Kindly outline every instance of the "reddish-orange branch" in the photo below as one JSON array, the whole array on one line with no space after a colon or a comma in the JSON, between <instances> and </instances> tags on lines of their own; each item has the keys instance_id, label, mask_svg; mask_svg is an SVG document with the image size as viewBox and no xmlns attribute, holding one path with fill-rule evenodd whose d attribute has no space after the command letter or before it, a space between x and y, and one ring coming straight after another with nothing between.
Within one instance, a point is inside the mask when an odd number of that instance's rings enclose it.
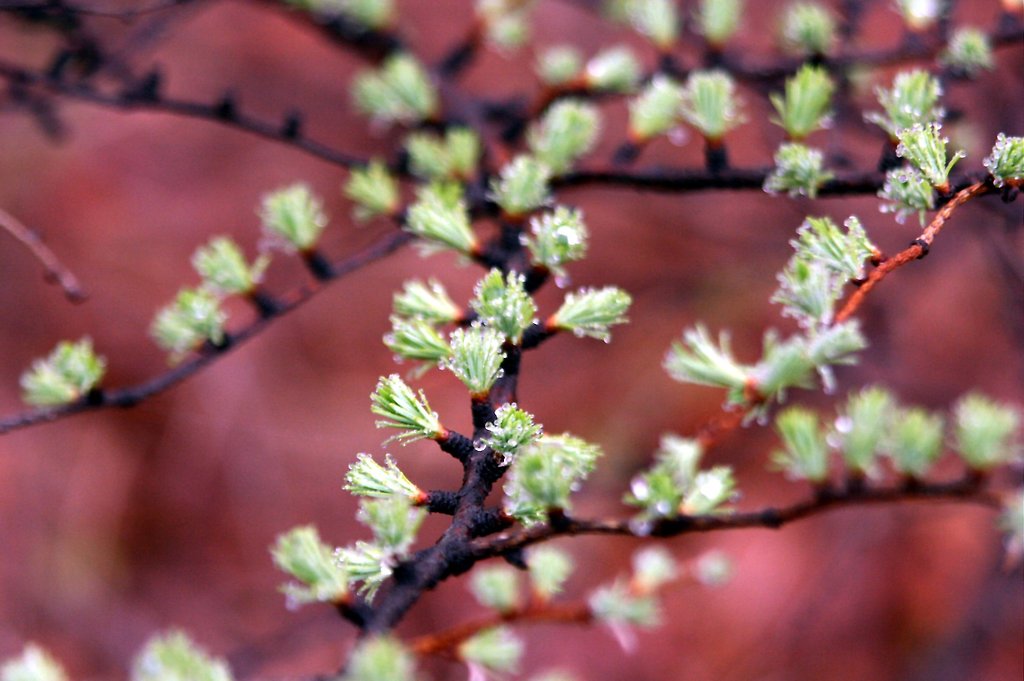
<instances>
[{"instance_id":1,"label":"reddish-orange branch","mask_svg":"<svg viewBox=\"0 0 1024 681\"><path fill-rule=\"evenodd\" d=\"M561 605L539 604L530 604L525 607L468 622L438 633L423 636L412 641L410 647L416 653L422 655L432 654L443 655L452 653L457 646L481 632L505 623L563 623L586 624L592 620L592 614L587 604L567 604Z\"/></svg>"},{"instance_id":2,"label":"reddish-orange branch","mask_svg":"<svg viewBox=\"0 0 1024 681\"><path fill-rule=\"evenodd\" d=\"M859 308L872 289L892 271L914 260L921 258L956 209L973 198L992 190L991 186L983 182L978 182L967 187L956 194L946 205L941 208L920 236L911 246L881 263L849 298L836 317L836 322L841 322L851 317Z\"/></svg>"}]
</instances>

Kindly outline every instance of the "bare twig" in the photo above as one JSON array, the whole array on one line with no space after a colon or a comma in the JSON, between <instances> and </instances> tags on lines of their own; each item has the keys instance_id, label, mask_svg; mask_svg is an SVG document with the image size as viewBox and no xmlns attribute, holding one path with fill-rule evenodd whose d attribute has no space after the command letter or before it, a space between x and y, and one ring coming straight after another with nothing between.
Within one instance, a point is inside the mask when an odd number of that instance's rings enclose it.
<instances>
[{"instance_id":1,"label":"bare twig","mask_svg":"<svg viewBox=\"0 0 1024 681\"><path fill-rule=\"evenodd\" d=\"M77 303L84 301L88 296L75 276L68 268L64 266L53 252L42 240L36 232L26 226L5 210L0 209L0 228L7 232L24 246L44 267L46 280L59 285L70 302Z\"/></svg>"}]
</instances>

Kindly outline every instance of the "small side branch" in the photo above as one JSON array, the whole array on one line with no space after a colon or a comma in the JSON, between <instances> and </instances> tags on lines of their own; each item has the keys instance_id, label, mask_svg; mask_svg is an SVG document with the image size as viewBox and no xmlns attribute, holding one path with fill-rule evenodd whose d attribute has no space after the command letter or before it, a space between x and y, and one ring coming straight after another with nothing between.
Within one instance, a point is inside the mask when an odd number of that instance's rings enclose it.
<instances>
[{"instance_id":1,"label":"small side branch","mask_svg":"<svg viewBox=\"0 0 1024 681\"><path fill-rule=\"evenodd\" d=\"M5 210L0 209L0 228L7 232L24 246L44 267L46 280L60 286L68 300L73 303L80 303L88 297L86 293L73 273L65 266L61 262L35 231L29 228Z\"/></svg>"}]
</instances>

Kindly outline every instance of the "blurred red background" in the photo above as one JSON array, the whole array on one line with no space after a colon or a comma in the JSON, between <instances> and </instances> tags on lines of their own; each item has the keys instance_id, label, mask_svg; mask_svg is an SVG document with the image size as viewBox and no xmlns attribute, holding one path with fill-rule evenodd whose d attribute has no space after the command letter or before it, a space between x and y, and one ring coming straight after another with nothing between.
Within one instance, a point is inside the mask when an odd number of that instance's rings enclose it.
<instances>
[{"instance_id":1,"label":"blurred red background","mask_svg":"<svg viewBox=\"0 0 1024 681\"><path fill-rule=\"evenodd\" d=\"M326 607L287 612L267 550L277 534L297 524L315 522L326 539L340 545L364 536L341 478L357 452L383 452L367 399L379 375L397 370L382 343L392 294L409 277L437 276L456 295L467 296L480 271L442 255L424 259L408 249L334 284L312 303L178 387L131 410L88 414L0 437L0 660L31 639L49 648L79 680L123 679L133 654L154 631L183 627L208 649L229 659L239 679L295 678L335 670L354 640L354 630ZM636 653L622 652L605 630L526 626L527 673L557 665L590 679L729 681L951 679L1016 680L1024 673L1024 593L1019 576L1001 571L1002 551L992 511L964 505L903 505L836 511L777 531L753 530L671 540L665 546L685 561L713 547L732 555L737 576L723 588L681 586L667 594L663 627L641 635ZM38 230L89 290L89 301L73 307L41 279L39 266L5 233L0 236L0 414L20 411L18 375L59 340L89 335L109 361L108 386L135 384L165 369L165 358L146 336L151 317L180 287L196 283L188 259L213 235L232 234L252 255L259 239L255 208L264 192L301 179L322 194L332 221L323 246L333 257L354 251L390 227L354 224L339 190L344 171L289 148L213 124L152 113L125 113L58 99L68 136L55 144L24 113L0 112L0 206ZM590 257L572 268L573 285L619 284L635 296L630 325L615 331L613 344L559 337L525 358L519 401L553 432L568 431L603 445L607 456L577 501L580 515L625 514L619 500L634 471L647 464L661 432L691 433L720 409L721 392L673 383L660 368L664 352L683 327L703 320L713 329L730 328L740 356L752 359L766 327L791 328L768 303L795 229L806 214L860 215L874 241L887 253L902 248L918 231L878 212L874 198L809 201L770 197L760 192L657 195L607 188L578 188L558 197L583 209L593 236ZM840 393L883 380L904 400L942 410L972 387L1004 400L1022 401L1024 310L1021 282L1021 200L1007 206L990 196L959 210L927 260L902 268L877 289L860 312L871 345L858 367L839 370ZM352 111L346 86L364 62L263 3L223 1L185 8L141 62L161 65L169 94L210 102L232 88L244 111L275 121L297 106L307 113L311 136L354 154L389 153L398 147L400 132L372 130ZM1018 45L998 51L999 70L948 90L946 107L966 114L945 129L969 154L961 166L977 173L997 131L1024 133L1024 53ZM735 465L746 509L797 499L806 489L764 469L775 436L756 425L731 436L709 454L709 462ZM653 66L653 56L640 40L567 2L543 2L534 13L537 46L570 42L589 54L613 42L630 43ZM469 1L401 2L401 27L427 62L439 58L472 21ZM625 569L635 541L591 537L560 541L579 567L566 598L579 598ZM729 141L735 166L764 167L781 139L762 94L742 87L748 121ZM494 97L532 90L531 55L484 53L463 80L466 91ZM478 613L459 578L426 595L399 628L403 636L435 631ZM424 488L453 488L461 474L449 458L423 444L389 447L411 478ZM882 136L853 115L817 141L862 168L874 167ZM39 68L55 46L46 34L0 16L0 58ZM752 2L737 42L747 60L772 59L772 29L781 2ZM449 374L432 372L419 381L447 425L468 430L466 392ZM693 139L679 147L660 140L645 151L639 165L700 166L701 146ZM873 2L860 45L893 45L902 30L887 2ZM591 159L606 160L624 136L625 104L603 103L605 139ZM276 257L267 287L283 292L308 276L294 259ZM997 1L958 2L957 24L993 25ZM858 75L855 102L872 109L871 85L890 82L892 69ZM95 29L115 42L131 36L134 25L96 19ZM830 409L835 397L803 392L790 401ZM433 678L465 678L456 664L428 663ZM442 519L430 519L420 536L426 543L444 528ZM556 308L560 292L541 292L542 313Z\"/></svg>"}]
</instances>

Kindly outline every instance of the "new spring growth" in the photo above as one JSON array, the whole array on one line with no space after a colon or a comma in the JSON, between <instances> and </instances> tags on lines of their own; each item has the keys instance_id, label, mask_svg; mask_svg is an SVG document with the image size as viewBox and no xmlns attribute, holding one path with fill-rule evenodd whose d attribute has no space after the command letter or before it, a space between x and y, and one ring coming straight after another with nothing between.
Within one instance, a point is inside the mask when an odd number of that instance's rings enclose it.
<instances>
[{"instance_id":1,"label":"new spring growth","mask_svg":"<svg viewBox=\"0 0 1024 681\"><path fill-rule=\"evenodd\" d=\"M476 285L471 306L483 323L502 333L509 342L516 345L520 343L524 330L533 323L536 312L536 306L524 287L525 276L511 270L505 277L499 269L493 269Z\"/></svg>"},{"instance_id":2,"label":"new spring growth","mask_svg":"<svg viewBox=\"0 0 1024 681\"><path fill-rule=\"evenodd\" d=\"M961 150L954 153L948 161L946 146L948 139L941 136L941 126L937 123L932 123L925 126L917 124L910 128L900 130L897 134L899 142L895 152L899 157L904 158L916 167L939 192L946 193L950 190L948 178L950 172L959 159L965 157L966 153Z\"/></svg>"},{"instance_id":3,"label":"new spring growth","mask_svg":"<svg viewBox=\"0 0 1024 681\"><path fill-rule=\"evenodd\" d=\"M414 57L408 54L396 54L387 58L378 69L365 71L359 74L352 83L352 95L356 108L378 122L411 125L436 117L439 109L438 95L427 71Z\"/></svg>"},{"instance_id":4,"label":"new spring growth","mask_svg":"<svg viewBox=\"0 0 1024 681\"><path fill-rule=\"evenodd\" d=\"M735 482L730 468L724 466L716 467L706 471L699 471L698 467L703 451L698 441L666 433L661 439L654 465L633 479L624 503L642 508L641 521L675 517L680 514L705 515L722 511L722 506L737 496Z\"/></svg>"},{"instance_id":5,"label":"new spring growth","mask_svg":"<svg viewBox=\"0 0 1024 681\"><path fill-rule=\"evenodd\" d=\"M927 223L927 212L935 208L936 195L931 183L915 168L908 166L890 169L887 173L882 189L878 193L878 197L884 200L878 209L884 213L894 213L896 221L902 224L908 216L916 214L922 227Z\"/></svg>"},{"instance_id":6,"label":"new spring growth","mask_svg":"<svg viewBox=\"0 0 1024 681\"><path fill-rule=\"evenodd\" d=\"M701 0L695 15L697 33L702 34L712 49L720 51L737 30L740 19L743 14L743 0Z\"/></svg>"},{"instance_id":7,"label":"new spring growth","mask_svg":"<svg viewBox=\"0 0 1024 681\"><path fill-rule=\"evenodd\" d=\"M478 667L497 674L508 674L518 672L524 651L524 644L508 627L500 626L486 629L476 634L459 644L456 651L459 659L472 667Z\"/></svg>"},{"instance_id":8,"label":"new spring growth","mask_svg":"<svg viewBox=\"0 0 1024 681\"><path fill-rule=\"evenodd\" d=\"M441 324L455 322L463 317L463 311L453 301L443 286L437 281L432 279L425 283L418 280L409 280L404 283L402 292L394 294L393 303L394 314L408 318L421 319L428 322Z\"/></svg>"},{"instance_id":9,"label":"new spring growth","mask_svg":"<svg viewBox=\"0 0 1024 681\"><path fill-rule=\"evenodd\" d=\"M366 596L371 602L380 586L392 575L395 557L390 551L374 543L363 541L358 541L351 545L336 549L334 556L336 562L348 577L350 584L362 583L359 589L359 593Z\"/></svg>"},{"instance_id":10,"label":"new spring growth","mask_svg":"<svg viewBox=\"0 0 1024 681\"><path fill-rule=\"evenodd\" d=\"M261 220L263 229L272 242L281 245L286 249L295 249L305 252L314 247L329 220L323 211L320 199L313 194L307 185L299 183L276 191L264 196L258 213Z\"/></svg>"},{"instance_id":11,"label":"new spring growth","mask_svg":"<svg viewBox=\"0 0 1024 681\"><path fill-rule=\"evenodd\" d=\"M216 345L222 343L225 337L224 326L227 316L220 306L220 299L212 292L205 288L191 289L180 290L173 302L161 309L156 316L150 328L150 333L159 346L170 353L170 361L174 363L179 361L188 353L206 341Z\"/></svg>"},{"instance_id":12,"label":"new spring growth","mask_svg":"<svg viewBox=\"0 0 1024 681\"><path fill-rule=\"evenodd\" d=\"M193 267L202 278L205 287L221 295L244 295L253 292L261 280L269 262L269 256L260 256L250 265L235 242L228 237L217 237L195 252L192 259Z\"/></svg>"},{"instance_id":13,"label":"new spring growth","mask_svg":"<svg viewBox=\"0 0 1024 681\"><path fill-rule=\"evenodd\" d=\"M422 390L417 395L396 373L379 380L375 390L371 395L371 412L383 418L375 423L378 428L388 427L398 429L399 433L387 440L396 440L404 444L419 439L442 439L448 433L441 424L438 414L432 411Z\"/></svg>"},{"instance_id":14,"label":"new spring growth","mask_svg":"<svg viewBox=\"0 0 1024 681\"><path fill-rule=\"evenodd\" d=\"M1010 406L996 403L981 395L971 394L960 399L954 408L953 441L955 449L968 465L975 470L984 471L1020 458L1021 450L1019 441L1021 419L1020 412Z\"/></svg>"},{"instance_id":15,"label":"new spring growth","mask_svg":"<svg viewBox=\"0 0 1024 681\"><path fill-rule=\"evenodd\" d=\"M879 103L884 108L884 113L872 112L865 114L865 120L876 124L885 130L894 142L898 140L900 131L918 125L926 125L939 122L945 114L938 102L943 93L938 79L923 69L915 69L910 71L904 71L897 74L890 89L875 88Z\"/></svg>"},{"instance_id":16,"label":"new spring growth","mask_svg":"<svg viewBox=\"0 0 1024 681\"><path fill-rule=\"evenodd\" d=\"M829 218L808 217L797 230L798 239L789 241L797 256L803 259L821 263L840 277L849 280L862 279L865 275L864 262L879 251L869 239L861 223L854 215L844 221L845 230L839 227Z\"/></svg>"},{"instance_id":17,"label":"new spring growth","mask_svg":"<svg viewBox=\"0 0 1024 681\"><path fill-rule=\"evenodd\" d=\"M393 496L388 498L381 498L361 501L361 506L356 518L373 532L376 545L383 548L393 555L402 556L407 554L426 515L426 509L414 506L407 496Z\"/></svg>"},{"instance_id":18,"label":"new spring growth","mask_svg":"<svg viewBox=\"0 0 1024 681\"><path fill-rule=\"evenodd\" d=\"M779 413L775 422L775 427L782 441L783 448L772 453L772 463L778 470L782 470L792 479L802 479L818 485L825 483L828 475L828 449L825 432L819 422L817 414L800 407L790 407Z\"/></svg>"},{"instance_id":19,"label":"new spring growth","mask_svg":"<svg viewBox=\"0 0 1024 681\"><path fill-rule=\"evenodd\" d=\"M290 609L309 603L319 602L336 603L344 601L348 593L348 576L334 558L335 549L322 542L316 528L311 525L297 527L279 536L271 551L275 566L292 577L294 581L282 585L281 590L285 595Z\"/></svg>"},{"instance_id":20,"label":"new spring growth","mask_svg":"<svg viewBox=\"0 0 1024 681\"><path fill-rule=\"evenodd\" d=\"M539 54L535 68L538 77L545 86L557 88L568 85L577 79L583 67L583 57L575 47L565 45L548 48Z\"/></svg>"},{"instance_id":21,"label":"new spring growth","mask_svg":"<svg viewBox=\"0 0 1024 681\"><path fill-rule=\"evenodd\" d=\"M611 326L628 322L625 315L632 302L631 295L616 287L611 286L598 289L581 289L574 293L567 294L561 307L546 321L547 329L570 331L578 337L588 336L608 342L611 336L609 330Z\"/></svg>"},{"instance_id":22,"label":"new spring growth","mask_svg":"<svg viewBox=\"0 0 1024 681\"><path fill-rule=\"evenodd\" d=\"M380 635L361 640L351 655L344 673L338 681L415 681L416 674L414 657L402 643L390 636Z\"/></svg>"},{"instance_id":23,"label":"new spring growth","mask_svg":"<svg viewBox=\"0 0 1024 681\"><path fill-rule=\"evenodd\" d=\"M631 91L639 80L641 73L640 64L627 46L615 46L602 51L590 59L586 64L583 76L585 85L590 89L598 91L615 92L626 92Z\"/></svg>"},{"instance_id":24,"label":"new spring growth","mask_svg":"<svg viewBox=\"0 0 1024 681\"><path fill-rule=\"evenodd\" d=\"M514 403L501 405L495 412L495 421L486 424L486 429L490 433L483 441L495 451L501 455L501 465L505 466L512 462L520 448L534 442L542 433L542 425L534 423L533 416L529 413L521 409Z\"/></svg>"},{"instance_id":25,"label":"new spring growth","mask_svg":"<svg viewBox=\"0 0 1024 681\"><path fill-rule=\"evenodd\" d=\"M914 32L924 32L934 25L939 17L942 10L942 3L938 0L894 0L896 8L902 16L908 27Z\"/></svg>"},{"instance_id":26,"label":"new spring growth","mask_svg":"<svg viewBox=\"0 0 1024 681\"><path fill-rule=\"evenodd\" d=\"M735 358L731 349L729 334L724 331L720 333L717 344L709 335L705 327L699 324L695 327L684 331L682 341L674 341L662 364L669 375L677 381L728 389L728 399L731 404L744 404L747 400L746 391L749 379L749 367L741 364Z\"/></svg>"},{"instance_id":27,"label":"new spring growth","mask_svg":"<svg viewBox=\"0 0 1024 681\"><path fill-rule=\"evenodd\" d=\"M476 12L484 28L486 37L489 43L500 50L506 51L515 49L523 45L529 38L529 14L535 4L533 0L477 0L476 5Z\"/></svg>"},{"instance_id":28,"label":"new spring growth","mask_svg":"<svg viewBox=\"0 0 1024 681\"><path fill-rule=\"evenodd\" d=\"M19 656L5 662L0 668L0 681L68 681L68 677L62 667L43 649L33 644L28 644Z\"/></svg>"},{"instance_id":29,"label":"new spring growth","mask_svg":"<svg viewBox=\"0 0 1024 681\"><path fill-rule=\"evenodd\" d=\"M189 637L179 630L152 637L146 644L134 661L131 674L131 681L232 681L233 677L225 661L211 656L191 641Z\"/></svg>"},{"instance_id":30,"label":"new spring growth","mask_svg":"<svg viewBox=\"0 0 1024 681\"><path fill-rule=\"evenodd\" d=\"M801 141L816 129L824 127L834 89L834 83L824 68L805 64L795 75L786 81L784 90L785 94L771 93L770 100L779 116L771 121L783 127L791 141Z\"/></svg>"},{"instance_id":31,"label":"new spring growth","mask_svg":"<svg viewBox=\"0 0 1024 681\"><path fill-rule=\"evenodd\" d=\"M526 558L533 596L542 603L546 603L561 592L573 569L573 563L568 554L558 549L548 546L541 546L531 550Z\"/></svg>"},{"instance_id":32,"label":"new spring growth","mask_svg":"<svg viewBox=\"0 0 1024 681\"><path fill-rule=\"evenodd\" d=\"M49 406L65 404L76 401L98 385L102 379L106 366L106 360L94 352L91 339L83 338L77 342L61 341L47 357L34 360L30 368L21 375L20 382L23 392L23 400L29 404L39 406Z\"/></svg>"},{"instance_id":33,"label":"new spring growth","mask_svg":"<svg viewBox=\"0 0 1024 681\"><path fill-rule=\"evenodd\" d=\"M835 42L836 24L831 12L820 4L808 2L797 2L786 8L780 28L780 43L783 49L798 56L813 57L828 55Z\"/></svg>"},{"instance_id":34,"label":"new spring growth","mask_svg":"<svg viewBox=\"0 0 1024 681\"><path fill-rule=\"evenodd\" d=\"M658 73L652 79L629 104L629 139L635 143L642 143L656 136L666 133L678 125L683 95L682 87L671 77Z\"/></svg>"},{"instance_id":35,"label":"new spring growth","mask_svg":"<svg viewBox=\"0 0 1024 681\"><path fill-rule=\"evenodd\" d=\"M375 159L362 168L353 168L343 188L344 195L354 203L353 216L361 222L377 216L388 216L396 214L400 207L399 185L396 179L391 175L383 161Z\"/></svg>"},{"instance_id":36,"label":"new spring growth","mask_svg":"<svg viewBox=\"0 0 1024 681\"><path fill-rule=\"evenodd\" d=\"M923 478L928 472L941 453L942 449L944 420L941 415L930 413L920 408L910 408L896 412L893 416L886 448L894 469L900 473L915 478Z\"/></svg>"},{"instance_id":37,"label":"new spring growth","mask_svg":"<svg viewBox=\"0 0 1024 681\"><path fill-rule=\"evenodd\" d=\"M861 477L871 476L875 470L876 459L883 446L885 437L896 402L891 393L880 387L868 387L856 393L850 394L844 407L840 410L829 435L829 440L839 451L847 468Z\"/></svg>"},{"instance_id":38,"label":"new spring growth","mask_svg":"<svg viewBox=\"0 0 1024 681\"><path fill-rule=\"evenodd\" d=\"M637 32L651 40L657 49L663 52L669 51L677 40L680 23L674 0L628 0L628 21Z\"/></svg>"},{"instance_id":39,"label":"new spring growth","mask_svg":"<svg viewBox=\"0 0 1024 681\"><path fill-rule=\"evenodd\" d=\"M491 197L509 218L520 218L550 201L549 184L552 174L547 164L533 157L524 154L516 157L502 168L499 177L492 180L490 185Z\"/></svg>"},{"instance_id":40,"label":"new spring growth","mask_svg":"<svg viewBox=\"0 0 1024 681\"><path fill-rule=\"evenodd\" d=\"M581 439L564 434L556 436L545 435L519 451L507 477L504 487L506 512L524 524L530 525L546 521L550 510L570 511L570 495L591 472L597 459L601 454L600 448Z\"/></svg>"},{"instance_id":41,"label":"new spring growth","mask_svg":"<svg viewBox=\"0 0 1024 681\"><path fill-rule=\"evenodd\" d=\"M990 174L996 187L1002 187L1007 184L1013 187L1019 187L1024 186L1024 137L1009 137L1003 133L999 133L995 144L989 156L984 159L983 164Z\"/></svg>"},{"instance_id":42,"label":"new spring growth","mask_svg":"<svg viewBox=\"0 0 1024 681\"><path fill-rule=\"evenodd\" d=\"M370 454L359 453L355 462L350 465L345 477L344 489L357 496L380 498L405 497L415 504L424 504L427 495L407 478L394 461L390 454L385 454L385 466L378 464Z\"/></svg>"},{"instance_id":43,"label":"new spring growth","mask_svg":"<svg viewBox=\"0 0 1024 681\"><path fill-rule=\"evenodd\" d=\"M664 549L653 547L638 551L633 557L633 575L629 581L618 579L612 585L601 587L590 596L589 605L594 617L613 627L635 626L648 627L656 626L660 621L660 611L655 595L657 590L678 577L678 570L673 559ZM623 632L619 631L621 641Z\"/></svg>"},{"instance_id":44,"label":"new spring growth","mask_svg":"<svg viewBox=\"0 0 1024 681\"><path fill-rule=\"evenodd\" d=\"M835 176L832 172L824 168L824 154L819 150L800 143L791 142L781 144L774 157L774 168L765 181L763 189L769 193L787 192L790 197L803 195L813 199L821 187Z\"/></svg>"},{"instance_id":45,"label":"new spring growth","mask_svg":"<svg viewBox=\"0 0 1024 681\"><path fill-rule=\"evenodd\" d=\"M552 175L557 176L568 172L577 160L592 150L597 140L600 127L600 116L597 107L589 102L573 99L565 99L557 102L550 107L539 120L532 124L527 132L527 143L533 158L547 166Z\"/></svg>"},{"instance_id":46,"label":"new spring growth","mask_svg":"<svg viewBox=\"0 0 1024 681\"><path fill-rule=\"evenodd\" d=\"M465 181L473 177L481 150L479 138L472 129L460 127L448 128L443 137L427 132L413 132L405 139L405 148L409 155L409 166L412 173L420 178L431 181L448 179Z\"/></svg>"},{"instance_id":47,"label":"new spring growth","mask_svg":"<svg viewBox=\"0 0 1024 681\"><path fill-rule=\"evenodd\" d=\"M524 235L525 244L530 253L532 265L546 268L557 277L566 277L565 264L582 259L586 254L589 235L580 210L557 205L553 211L533 216L530 221L530 235Z\"/></svg>"},{"instance_id":48,"label":"new spring growth","mask_svg":"<svg viewBox=\"0 0 1024 681\"><path fill-rule=\"evenodd\" d=\"M453 184L432 183L417 190L417 200L410 206L404 226L408 231L425 240L424 252L428 253L435 250L452 249L464 255L471 255L479 249L477 240L472 231L467 207L459 185Z\"/></svg>"},{"instance_id":49,"label":"new spring growth","mask_svg":"<svg viewBox=\"0 0 1024 681\"><path fill-rule=\"evenodd\" d=\"M487 565L479 568L472 573L469 585L470 591L479 603L485 607L493 609L502 614L509 614L519 607L520 601L518 574L514 569L506 565Z\"/></svg>"},{"instance_id":50,"label":"new spring growth","mask_svg":"<svg viewBox=\"0 0 1024 681\"><path fill-rule=\"evenodd\" d=\"M718 146L727 132L745 121L739 110L740 103L735 94L735 83L729 75L722 71L692 71L685 84L681 105L681 114L686 121L696 128L711 146Z\"/></svg>"},{"instance_id":51,"label":"new spring growth","mask_svg":"<svg viewBox=\"0 0 1024 681\"><path fill-rule=\"evenodd\" d=\"M450 337L451 357L442 366L451 370L468 389L473 399L482 399L486 396L497 379L502 375L501 364L506 355L502 350L504 335L495 329L475 324L467 328L460 328L453 331Z\"/></svg>"},{"instance_id":52,"label":"new spring growth","mask_svg":"<svg viewBox=\"0 0 1024 681\"><path fill-rule=\"evenodd\" d=\"M339 15L349 22L367 31L381 31L387 29L393 22L395 18L395 7L394 0L286 0L288 4L300 9L311 12L319 16L329 19Z\"/></svg>"},{"instance_id":53,"label":"new spring growth","mask_svg":"<svg viewBox=\"0 0 1024 681\"><path fill-rule=\"evenodd\" d=\"M985 33L975 28L963 27L956 30L951 37L947 46L939 56L939 62L956 74L971 78L979 76L982 71L994 69L995 63L991 46Z\"/></svg>"},{"instance_id":54,"label":"new spring growth","mask_svg":"<svg viewBox=\"0 0 1024 681\"><path fill-rule=\"evenodd\" d=\"M397 357L415 360L421 360L430 364L436 364L449 357L451 353L450 347L445 337L429 322L422 319L414 318L410 319L397 316L391 316L392 331L383 336L383 342Z\"/></svg>"}]
</instances>

